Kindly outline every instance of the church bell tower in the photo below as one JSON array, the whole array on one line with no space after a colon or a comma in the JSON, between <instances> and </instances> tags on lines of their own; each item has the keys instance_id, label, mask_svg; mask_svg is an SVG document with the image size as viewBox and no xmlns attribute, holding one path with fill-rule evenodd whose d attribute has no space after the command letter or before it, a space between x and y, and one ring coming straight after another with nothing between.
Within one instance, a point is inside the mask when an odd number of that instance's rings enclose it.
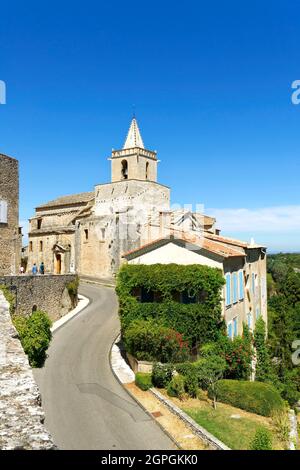
<instances>
[{"instance_id":1,"label":"church bell tower","mask_svg":"<svg viewBox=\"0 0 300 470\"><path fill-rule=\"evenodd\" d=\"M133 117L123 148L120 150L113 150L110 160L111 160L111 182L116 182L126 180L135 180L157 182L157 164L158 162L156 152L145 149L136 118Z\"/></svg>"}]
</instances>

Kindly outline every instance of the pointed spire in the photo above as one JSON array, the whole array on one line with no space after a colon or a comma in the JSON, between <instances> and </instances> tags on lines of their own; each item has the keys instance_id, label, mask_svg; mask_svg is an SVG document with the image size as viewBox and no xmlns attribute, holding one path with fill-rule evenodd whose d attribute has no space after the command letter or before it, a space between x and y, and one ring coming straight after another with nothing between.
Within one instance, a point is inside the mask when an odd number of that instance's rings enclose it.
<instances>
[{"instance_id":1,"label":"pointed spire","mask_svg":"<svg viewBox=\"0 0 300 470\"><path fill-rule=\"evenodd\" d=\"M136 148L134 147L144 148L144 145L139 129L135 116L134 116L131 122L131 123L123 149Z\"/></svg>"}]
</instances>

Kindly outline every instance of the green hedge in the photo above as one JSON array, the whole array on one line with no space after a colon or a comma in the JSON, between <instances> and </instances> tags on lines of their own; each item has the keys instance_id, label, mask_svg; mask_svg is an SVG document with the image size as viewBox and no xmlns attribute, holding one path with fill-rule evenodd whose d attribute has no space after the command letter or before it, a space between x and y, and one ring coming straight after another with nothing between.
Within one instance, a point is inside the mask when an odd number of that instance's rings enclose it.
<instances>
[{"instance_id":1,"label":"green hedge","mask_svg":"<svg viewBox=\"0 0 300 470\"><path fill-rule=\"evenodd\" d=\"M123 334L133 321L139 319L154 319L159 323L171 328L182 334L184 338L192 346L216 340L223 321L221 317L221 301L222 287L225 281L221 271L215 268L198 265L181 265L171 264L165 265L156 264L152 265L123 265L118 274L116 291L119 298L119 312ZM159 301L141 303L134 294L136 288L142 288L148 291L152 291L158 294ZM186 291L191 296L198 296L199 303L184 304L174 300L176 295Z\"/></svg>"},{"instance_id":2,"label":"green hedge","mask_svg":"<svg viewBox=\"0 0 300 470\"><path fill-rule=\"evenodd\" d=\"M255 382L232 380L221 380L217 383L216 388L217 400L245 410L251 412L264 416L271 416L274 411L282 409L284 405L279 393L272 385L260 382ZM209 397L212 398L212 394L209 390Z\"/></svg>"},{"instance_id":3,"label":"green hedge","mask_svg":"<svg viewBox=\"0 0 300 470\"><path fill-rule=\"evenodd\" d=\"M152 387L152 383L151 374L149 373L145 373L138 372L135 376L135 383L141 390L146 391L150 388Z\"/></svg>"},{"instance_id":4,"label":"green hedge","mask_svg":"<svg viewBox=\"0 0 300 470\"><path fill-rule=\"evenodd\" d=\"M46 313L39 311L35 311L28 317L20 316L16 316L13 318L13 322L18 332L19 337L24 350L28 356L29 362L32 367L42 367L46 358L46 353L52 337L51 329L51 321Z\"/></svg>"}]
</instances>

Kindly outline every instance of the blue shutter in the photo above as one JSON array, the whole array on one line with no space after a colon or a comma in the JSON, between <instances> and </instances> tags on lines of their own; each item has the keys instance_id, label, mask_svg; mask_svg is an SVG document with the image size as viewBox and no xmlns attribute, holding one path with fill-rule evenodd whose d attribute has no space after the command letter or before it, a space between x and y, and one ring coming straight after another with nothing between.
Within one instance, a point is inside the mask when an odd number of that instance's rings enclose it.
<instances>
[{"instance_id":1,"label":"blue shutter","mask_svg":"<svg viewBox=\"0 0 300 470\"><path fill-rule=\"evenodd\" d=\"M252 327L252 316L250 312L247 316L248 322L248 328L251 329Z\"/></svg>"},{"instance_id":2,"label":"blue shutter","mask_svg":"<svg viewBox=\"0 0 300 470\"><path fill-rule=\"evenodd\" d=\"M229 272L226 276L226 306L227 306L231 305L231 275Z\"/></svg>"},{"instance_id":3,"label":"blue shutter","mask_svg":"<svg viewBox=\"0 0 300 470\"><path fill-rule=\"evenodd\" d=\"M233 303L236 303L238 300L238 279L236 271L234 274L233 272Z\"/></svg>"},{"instance_id":4,"label":"blue shutter","mask_svg":"<svg viewBox=\"0 0 300 470\"><path fill-rule=\"evenodd\" d=\"M256 274L252 273L252 293L255 294L255 275Z\"/></svg>"},{"instance_id":5,"label":"blue shutter","mask_svg":"<svg viewBox=\"0 0 300 470\"><path fill-rule=\"evenodd\" d=\"M260 310L258 306L256 309L256 319L258 319L260 315Z\"/></svg>"},{"instance_id":6,"label":"blue shutter","mask_svg":"<svg viewBox=\"0 0 300 470\"><path fill-rule=\"evenodd\" d=\"M233 321L233 327L234 337L238 336L238 324L237 319L236 317Z\"/></svg>"},{"instance_id":7,"label":"blue shutter","mask_svg":"<svg viewBox=\"0 0 300 470\"><path fill-rule=\"evenodd\" d=\"M231 339L232 339L232 324L230 321L227 326L228 337Z\"/></svg>"},{"instance_id":8,"label":"blue shutter","mask_svg":"<svg viewBox=\"0 0 300 470\"><path fill-rule=\"evenodd\" d=\"M239 274L239 300L243 300L244 298L244 280L243 271L240 271Z\"/></svg>"}]
</instances>

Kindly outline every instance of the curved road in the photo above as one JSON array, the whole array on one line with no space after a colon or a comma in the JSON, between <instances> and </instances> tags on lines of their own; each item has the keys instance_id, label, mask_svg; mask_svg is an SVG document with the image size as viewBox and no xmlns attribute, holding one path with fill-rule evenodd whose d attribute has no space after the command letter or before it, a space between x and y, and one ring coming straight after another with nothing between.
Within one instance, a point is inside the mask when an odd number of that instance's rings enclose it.
<instances>
[{"instance_id":1,"label":"curved road","mask_svg":"<svg viewBox=\"0 0 300 470\"><path fill-rule=\"evenodd\" d=\"M92 300L89 306L55 333L48 352L49 356L44 367L35 370L34 374L41 391L43 406L46 416L45 426L50 431L57 446L61 449L105 449L110 450L161 449L174 449L174 445L155 422L146 414L126 392L113 375L109 363L109 353L111 345L119 330L119 322L117 314L117 300L113 289L83 284L79 291Z\"/></svg>"}]
</instances>

